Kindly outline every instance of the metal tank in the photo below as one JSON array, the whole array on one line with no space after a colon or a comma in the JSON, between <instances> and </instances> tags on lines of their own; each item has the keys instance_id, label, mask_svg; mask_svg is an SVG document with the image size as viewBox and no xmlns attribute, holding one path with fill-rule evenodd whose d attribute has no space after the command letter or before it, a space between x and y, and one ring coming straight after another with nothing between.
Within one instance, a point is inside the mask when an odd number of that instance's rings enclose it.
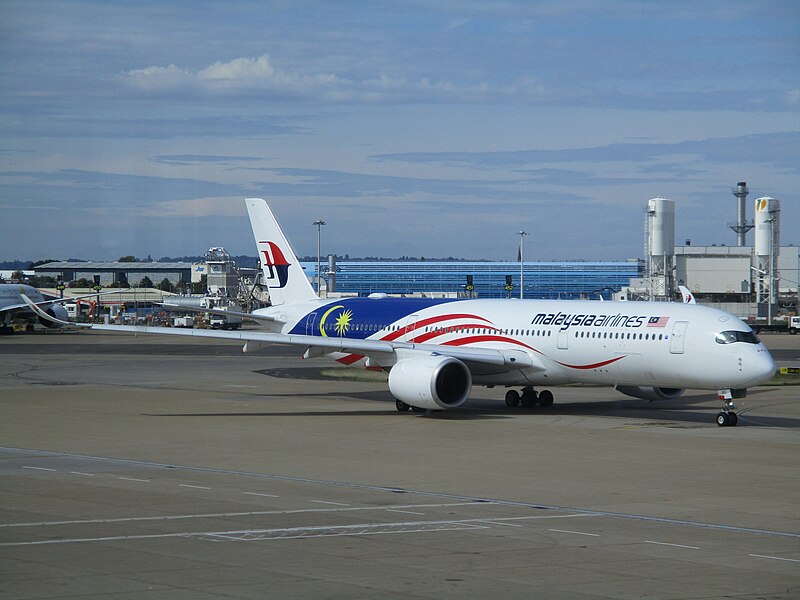
<instances>
[{"instance_id":1,"label":"metal tank","mask_svg":"<svg viewBox=\"0 0 800 600\"><path fill-rule=\"evenodd\" d=\"M768 316L771 321L773 305L778 301L773 291L778 289L778 280L777 265L780 248L780 203L777 199L770 197L762 197L755 200L755 239L754 250L756 269L756 297L757 303L768 307Z\"/></svg>"}]
</instances>

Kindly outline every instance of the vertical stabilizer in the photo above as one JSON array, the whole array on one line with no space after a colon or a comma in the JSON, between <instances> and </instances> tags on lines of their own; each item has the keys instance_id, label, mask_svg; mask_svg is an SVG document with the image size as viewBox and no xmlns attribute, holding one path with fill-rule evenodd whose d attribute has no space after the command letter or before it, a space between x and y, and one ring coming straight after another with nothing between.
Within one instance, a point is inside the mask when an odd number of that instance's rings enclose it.
<instances>
[{"instance_id":1,"label":"vertical stabilizer","mask_svg":"<svg viewBox=\"0 0 800 600\"><path fill-rule=\"evenodd\" d=\"M258 198L246 198L246 204L257 247L263 275L263 279L269 290L272 305L290 304L315 299L318 299L298 260L265 200Z\"/></svg>"}]
</instances>

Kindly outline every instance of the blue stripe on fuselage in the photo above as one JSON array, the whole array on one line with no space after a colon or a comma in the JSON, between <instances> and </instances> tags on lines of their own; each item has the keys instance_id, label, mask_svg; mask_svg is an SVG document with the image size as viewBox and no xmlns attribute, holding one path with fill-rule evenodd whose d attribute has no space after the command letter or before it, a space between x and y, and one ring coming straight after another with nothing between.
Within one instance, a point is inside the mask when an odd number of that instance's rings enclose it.
<instances>
[{"instance_id":1,"label":"blue stripe on fuselage","mask_svg":"<svg viewBox=\"0 0 800 600\"><path fill-rule=\"evenodd\" d=\"M342 337L364 339L369 337L384 327L391 325L408 316L434 306L461 301L456 299L382 298L378 299L366 298L349 298L333 302L312 311L299 320L289 333L303 335L322 335L320 325L324 317L327 337ZM335 328L337 322L341 323L347 319L344 315L348 310L351 314L346 331L341 336ZM376 329L366 329L371 325Z\"/></svg>"}]
</instances>

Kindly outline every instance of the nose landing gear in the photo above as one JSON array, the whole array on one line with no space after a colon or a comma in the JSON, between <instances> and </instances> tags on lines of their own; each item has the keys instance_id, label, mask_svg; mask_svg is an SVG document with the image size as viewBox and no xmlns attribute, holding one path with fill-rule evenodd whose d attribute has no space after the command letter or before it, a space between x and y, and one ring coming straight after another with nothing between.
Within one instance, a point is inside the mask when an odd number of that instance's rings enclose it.
<instances>
[{"instance_id":1,"label":"nose landing gear","mask_svg":"<svg viewBox=\"0 0 800 600\"><path fill-rule=\"evenodd\" d=\"M718 390L718 398L724 402L723 410L716 415L716 424L721 427L732 426L736 426L738 422L738 417L734 410L736 406L733 400L734 397L743 397L742 390L722 389L724 390Z\"/></svg>"}]
</instances>

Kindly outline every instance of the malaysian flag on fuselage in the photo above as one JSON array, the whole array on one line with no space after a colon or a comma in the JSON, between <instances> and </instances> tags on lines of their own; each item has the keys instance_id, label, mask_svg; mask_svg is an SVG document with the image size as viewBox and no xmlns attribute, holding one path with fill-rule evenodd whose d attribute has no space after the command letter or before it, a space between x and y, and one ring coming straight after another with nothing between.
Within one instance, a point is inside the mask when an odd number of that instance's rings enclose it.
<instances>
[{"instance_id":1,"label":"malaysian flag on fuselage","mask_svg":"<svg viewBox=\"0 0 800 600\"><path fill-rule=\"evenodd\" d=\"M666 326L669 320L669 317L665 317L650 317L647 324L647 327L662 328Z\"/></svg>"}]
</instances>

